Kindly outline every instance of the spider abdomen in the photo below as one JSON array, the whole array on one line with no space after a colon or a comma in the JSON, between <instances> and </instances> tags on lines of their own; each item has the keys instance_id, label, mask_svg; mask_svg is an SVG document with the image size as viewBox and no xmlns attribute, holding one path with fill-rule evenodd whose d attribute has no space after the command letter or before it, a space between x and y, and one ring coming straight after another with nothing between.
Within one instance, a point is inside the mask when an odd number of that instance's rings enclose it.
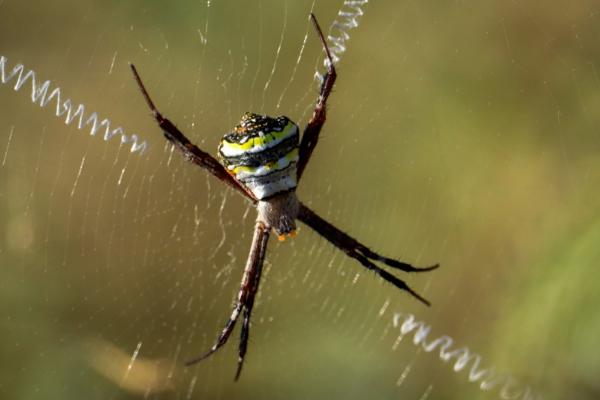
<instances>
[{"instance_id":1,"label":"spider abdomen","mask_svg":"<svg viewBox=\"0 0 600 400\"><path fill-rule=\"evenodd\" d=\"M242 118L240 124L235 127L232 132L225 135L222 139L219 146L219 155L228 171L251 191L258 200L266 199L280 193L292 190L297 187L297 171L299 132L297 125L284 116L273 118L247 112Z\"/></svg>"}]
</instances>

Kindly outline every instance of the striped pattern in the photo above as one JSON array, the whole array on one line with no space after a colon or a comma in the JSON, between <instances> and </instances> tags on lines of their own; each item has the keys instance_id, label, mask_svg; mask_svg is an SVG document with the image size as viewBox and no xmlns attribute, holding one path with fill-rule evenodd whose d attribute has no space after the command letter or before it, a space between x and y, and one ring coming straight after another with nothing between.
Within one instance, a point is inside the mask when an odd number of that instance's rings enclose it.
<instances>
[{"instance_id":1,"label":"striped pattern","mask_svg":"<svg viewBox=\"0 0 600 400\"><path fill-rule=\"evenodd\" d=\"M235 127L232 132L225 135L222 139L219 146L219 156L225 166L232 175L250 189L257 199L262 200L282 192L293 190L297 185L296 165L298 160L299 131L297 125L284 116L273 118L247 112L242 118L240 124Z\"/></svg>"}]
</instances>

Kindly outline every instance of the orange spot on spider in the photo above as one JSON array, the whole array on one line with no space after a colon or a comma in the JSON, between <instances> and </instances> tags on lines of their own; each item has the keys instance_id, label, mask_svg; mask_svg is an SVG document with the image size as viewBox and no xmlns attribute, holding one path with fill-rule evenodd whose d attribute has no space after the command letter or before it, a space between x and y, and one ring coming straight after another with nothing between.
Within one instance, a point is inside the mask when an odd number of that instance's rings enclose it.
<instances>
[{"instance_id":1,"label":"orange spot on spider","mask_svg":"<svg viewBox=\"0 0 600 400\"><path fill-rule=\"evenodd\" d=\"M293 238L296 236L296 232L295 230L290 232L286 234L284 234L278 235L278 240L281 242L285 241L289 236L289 238Z\"/></svg>"}]
</instances>

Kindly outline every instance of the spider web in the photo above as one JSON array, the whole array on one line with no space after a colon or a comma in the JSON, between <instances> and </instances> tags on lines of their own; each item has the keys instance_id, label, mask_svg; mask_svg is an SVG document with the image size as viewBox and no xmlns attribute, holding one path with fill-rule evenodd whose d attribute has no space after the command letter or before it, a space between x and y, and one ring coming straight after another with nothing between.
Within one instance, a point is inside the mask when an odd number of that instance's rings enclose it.
<instances>
[{"instance_id":1,"label":"spider web","mask_svg":"<svg viewBox=\"0 0 600 400\"><path fill-rule=\"evenodd\" d=\"M543 4L498 1L460 2L253 1L243 3L225 0L175 3L62 1L34 5L14 0L0 0L0 55L5 56L7 73L18 63L61 90L61 95L149 143L143 154L56 118L53 106L40 107L32 102L28 86L12 91L15 81L0 85L0 330L0 393L2 398L174 398L482 398L597 398L599 363L596 340L600 324L596 311L598 250L600 85L598 45L600 8L592 1ZM402 277L434 304L429 309L376 278L303 226L294 241L270 242L264 276L254 313L248 356L240 382L233 384L238 330L220 353L194 367L185 369L183 362L209 348L228 317L248 251L255 213L238 195L185 161L164 142L132 80L127 63L134 61L160 110L206 151L214 151L220 137L247 111L287 116L304 126L319 90L313 74L322 67L322 50L307 17L312 10L339 46L338 80L324 133L297 193L315 211L373 248L416 265L443 264L435 273Z\"/></svg>"}]
</instances>

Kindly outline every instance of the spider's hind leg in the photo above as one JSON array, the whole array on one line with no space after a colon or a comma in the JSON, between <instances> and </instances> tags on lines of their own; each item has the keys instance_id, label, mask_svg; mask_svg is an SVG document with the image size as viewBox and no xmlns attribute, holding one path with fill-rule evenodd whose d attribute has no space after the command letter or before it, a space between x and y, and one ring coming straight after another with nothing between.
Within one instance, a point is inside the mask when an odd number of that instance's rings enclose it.
<instances>
[{"instance_id":1,"label":"spider's hind leg","mask_svg":"<svg viewBox=\"0 0 600 400\"><path fill-rule=\"evenodd\" d=\"M372 263L370 260L360 254L353 252L346 251L347 255L359 261L363 266L372 271L373 271L383 279L388 282L392 284L398 288L405 291L409 293L418 300L425 304L425 305L430 306L430 302L421 296L407 285L404 281L398 278L381 268Z\"/></svg>"},{"instance_id":2,"label":"spider's hind leg","mask_svg":"<svg viewBox=\"0 0 600 400\"><path fill-rule=\"evenodd\" d=\"M379 255L362 244L358 243L357 249L368 258L374 261L379 261L390 267L401 270L407 272L425 272L437 269L439 266L439 264L435 264L427 267L415 267L410 264L394 259Z\"/></svg>"},{"instance_id":3,"label":"spider's hind leg","mask_svg":"<svg viewBox=\"0 0 600 400\"><path fill-rule=\"evenodd\" d=\"M240 341L238 351L238 366L236 372L235 378L236 382L239 379L242 369L246 353L249 336L250 324L250 320L256 292L257 291L252 291L251 295L249 299L248 303L244 309L243 314L243 319L240 337ZM259 276L256 285L256 290L258 289L258 281L260 278Z\"/></svg>"},{"instance_id":4,"label":"spider's hind leg","mask_svg":"<svg viewBox=\"0 0 600 400\"><path fill-rule=\"evenodd\" d=\"M229 319L214 345L213 345L209 351L202 355L186 362L187 366L195 364L205 359L213 354L226 343L229 338L242 311L244 313L239 350L239 357L238 366L235 378L237 380L240 375L246 351L249 332L250 317L256 294L257 293L269 236L271 228L261 222L257 222L255 229L252 244L244 272L238 298L235 306Z\"/></svg>"},{"instance_id":5,"label":"spider's hind leg","mask_svg":"<svg viewBox=\"0 0 600 400\"><path fill-rule=\"evenodd\" d=\"M417 299L427 305L431 304L412 289L402 280L396 277L385 270L375 265L373 261L379 261L390 267L407 272L421 272L430 271L439 267L438 264L429 267L419 268L403 262L382 256L373 251L327 221L322 218L303 204L301 202L298 217L299 219L346 254L360 262L364 267L376 273L383 279L400 289L408 292Z\"/></svg>"},{"instance_id":6,"label":"spider's hind leg","mask_svg":"<svg viewBox=\"0 0 600 400\"><path fill-rule=\"evenodd\" d=\"M199 362L207 358L211 355L215 353L218 349L226 343L230 335L234 328L240 313L243 307L242 303L238 301L230 317L225 326L214 345L213 345L209 351L202 355L187 361L185 363L186 366L190 366Z\"/></svg>"}]
</instances>

